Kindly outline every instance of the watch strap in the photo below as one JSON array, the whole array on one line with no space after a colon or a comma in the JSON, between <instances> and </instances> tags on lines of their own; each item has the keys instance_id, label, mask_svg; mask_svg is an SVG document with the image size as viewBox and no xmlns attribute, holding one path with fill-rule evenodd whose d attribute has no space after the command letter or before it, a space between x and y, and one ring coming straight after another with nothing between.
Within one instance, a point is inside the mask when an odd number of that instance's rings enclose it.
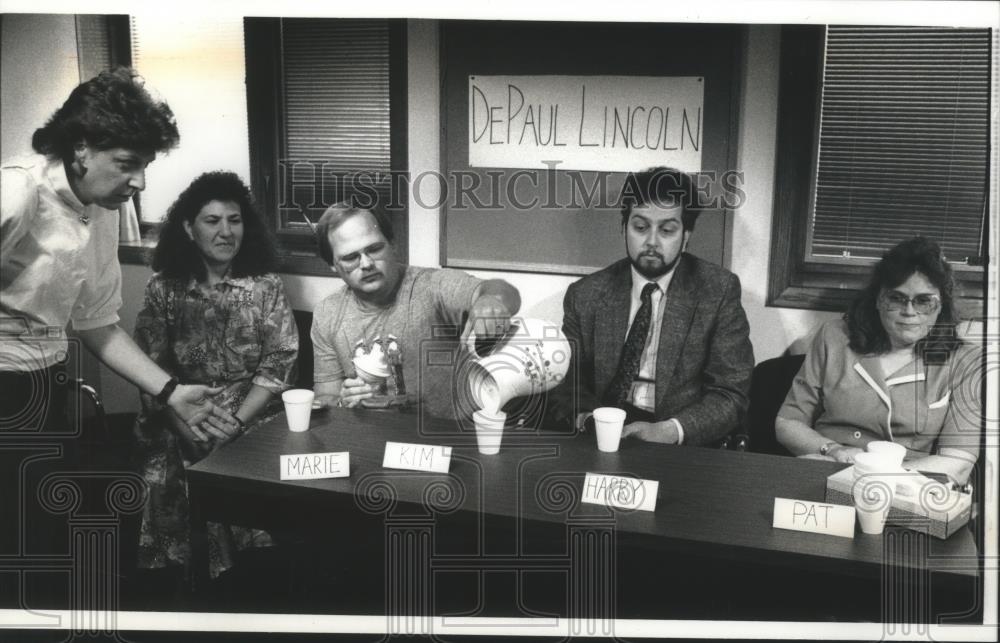
<instances>
[{"instance_id":1,"label":"watch strap","mask_svg":"<svg viewBox=\"0 0 1000 643\"><path fill-rule=\"evenodd\" d=\"M171 377L166 383L159 393L155 395L155 400L162 405L166 406L170 397L179 384L179 380L175 377Z\"/></svg>"}]
</instances>

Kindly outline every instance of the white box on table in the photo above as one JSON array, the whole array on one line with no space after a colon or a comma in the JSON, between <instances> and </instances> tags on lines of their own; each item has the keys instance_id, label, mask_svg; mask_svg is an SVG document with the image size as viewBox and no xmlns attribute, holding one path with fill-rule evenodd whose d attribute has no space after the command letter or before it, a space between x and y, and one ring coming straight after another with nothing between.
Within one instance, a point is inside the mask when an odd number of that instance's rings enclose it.
<instances>
[{"instance_id":1,"label":"white box on table","mask_svg":"<svg viewBox=\"0 0 1000 643\"><path fill-rule=\"evenodd\" d=\"M972 511L972 494L953 489L949 485L940 483L915 472L907 471L900 475L900 482L916 483L918 491L911 495L904 495L897 489L887 519L887 524L901 526L932 535L945 540L969 522ZM853 506L854 467L850 466L829 476L826 487L826 502Z\"/></svg>"}]
</instances>

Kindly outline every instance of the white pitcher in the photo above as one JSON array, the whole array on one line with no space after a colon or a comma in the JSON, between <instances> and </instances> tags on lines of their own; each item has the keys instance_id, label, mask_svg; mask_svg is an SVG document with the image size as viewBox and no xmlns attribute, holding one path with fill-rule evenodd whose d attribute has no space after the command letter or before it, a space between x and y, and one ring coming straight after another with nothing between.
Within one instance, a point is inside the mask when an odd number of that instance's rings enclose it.
<instances>
[{"instance_id":1,"label":"white pitcher","mask_svg":"<svg viewBox=\"0 0 1000 643\"><path fill-rule=\"evenodd\" d=\"M469 389L472 400L479 408L494 414L513 398L541 393L551 389L561 382L568 372L571 353L570 346L559 325L540 319L513 317L507 333L498 341L488 355L479 358L470 366ZM469 350L475 355L475 334L469 337Z\"/></svg>"}]
</instances>

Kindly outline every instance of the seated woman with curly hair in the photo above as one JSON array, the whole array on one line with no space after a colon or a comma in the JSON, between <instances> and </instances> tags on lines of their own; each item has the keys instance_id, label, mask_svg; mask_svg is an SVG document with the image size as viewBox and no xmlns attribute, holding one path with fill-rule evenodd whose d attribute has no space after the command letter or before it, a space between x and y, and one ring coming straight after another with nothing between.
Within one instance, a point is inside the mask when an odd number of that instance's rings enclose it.
<instances>
[{"instance_id":1,"label":"seated woman with curly hair","mask_svg":"<svg viewBox=\"0 0 1000 643\"><path fill-rule=\"evenodd\" d=\"M139 566L146 569L189 563L190 553L185 468L270 414L268 406L292 381L298 343L296 325L280 279L273 271L277 257L272 237L253 206L248 188L234 173L214 172L201 175L184 190L168 211L153 258L154 275L146 286L144 306L136 320L135 341L156 363L182 381L224 387L212 401L233 414L239 424L232 432L208 432L182 422L176 413L143 395L143 410L135 426L141 472L151 491L144 511L139 544ZM232 565L234 550L271 544L268 534L257 530L209 524L211 574L215 576Z\"/></svg>"},{"instance_id":2,"label":"seated woman with curly hair","mask_svg":"<svg viewBox=\"0 0 1000 643\"><path fill-rule=\"evenodd\" d=\"M980 382L981 350L962 341L956 334L957 315L954 304L952 271L935 242L918 236L892 248L875 267L871 280L842 318L825 323L817 333L776 420L776 437L792 454L849 462L872 440L892 440L908 448L905 465L908 469L947 474L954 482L965 483L978 457L981 427Z\"/></svg>"}]
</instances>

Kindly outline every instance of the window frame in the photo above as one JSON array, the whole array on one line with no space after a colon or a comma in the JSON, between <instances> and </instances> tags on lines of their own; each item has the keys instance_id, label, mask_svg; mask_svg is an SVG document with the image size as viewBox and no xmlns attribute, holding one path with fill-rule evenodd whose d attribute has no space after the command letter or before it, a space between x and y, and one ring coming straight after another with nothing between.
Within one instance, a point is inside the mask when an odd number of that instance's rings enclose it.
<instances>
[{"instance_id":1,"label":"window frame","mask_svg":"<svg viewBox=\"0 0 1000 643\"><path fill-rule=\"evenodd\" d=\"M330 267L319 257L316 238L308 231L281 230L278 209L278 165L282 136L285 129L282 88L281 41L281 18L249 18L244 18L248 123L248 136L251 190L267 222L279 240L280 250L279 272L294 274L334 276ZM390 164L394 177L406 173L408 165L407 142L407 83L406 22L401 19L389 19ZM396 256L405 263L408 255L408 210L406 198L397 197L403 208L391 210ZM393 186L407 183L393 180Z\"/></svg>"},{"instance_id":2,"label":"window frame","mask_svg":"<svg viewBox=\"0 0 1000 643\"><path fill-rule=\"evenodd\" d=\"M782 27L779 60L778 129L776 152L775 185L766 306L842 312L867 282L874 260L860 260L850 264L838 259L827 261L807 260L810 211L814 195L823 64L824 25L787 25ZM958 306L964 318L978 318L984 316L986 276L982 266L952 265L955 276ZM988 219L982 233L988 236Z\"/></svg>"}]
</instances>

